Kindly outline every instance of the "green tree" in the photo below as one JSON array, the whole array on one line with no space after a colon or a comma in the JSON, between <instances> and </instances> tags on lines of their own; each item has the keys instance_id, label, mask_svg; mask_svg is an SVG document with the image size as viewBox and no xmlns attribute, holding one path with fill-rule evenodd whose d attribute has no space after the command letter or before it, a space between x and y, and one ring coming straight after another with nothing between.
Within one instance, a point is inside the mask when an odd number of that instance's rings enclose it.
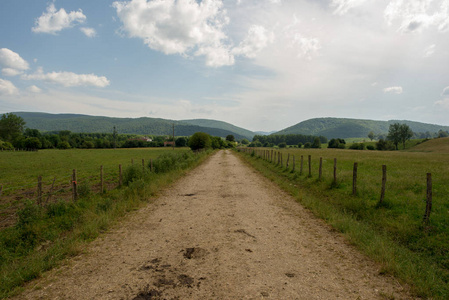
<instances>
[{"instance_id":1,"label":"green tree","mask_svg":"<svg viewBox=\"0 0 449 300\"><path fill-rule=\"evenodd\" d=\"M21 117L11 113L5 113L7 114L3 114L0 120L0 138L6 141L11 142L12 142L20 136L21 136L24 130L25 122Z\"/></svg>"},{"instance_id":2,"label":"green tree","mask_svg":"<svg viewBox=\"0 0 449 300\"><path fill-rule=\"evenodd\" d=\"M24 140L24 144L25 148L30 149L40 149L42 146L42 144L38 137L28 137Z\"/></svg>"},{"instance_id":3,"label":"green tree","mask_svg":"<svg viewBox=\"0 0 449 300\"><path fill-rule=\"evenodd\" d=\"M391 141L392 141L395 146L395 149L398 150L398 145L401 141L401 124L397 123L393 123L395 124L390 124L387 139Z\"/></svg>"},{"instance_id":4,"label":"green tree","mask_svg":"<svg viewBox=\"0 0 449 300\"><path fill-rule=\"evenodd\" d=\"M245 138L241 140L241 144L246 145L248 145L250 142L246 139Z\"/></svg>"},{"instance_id":5,"label":"green tree","mask_svg":"<svg viewBox=\"0 0 449 300\"><path fill-rule=\"evenodd\" d=\"M401 124L400 126L399 133L400 139L403 145L403 149L405 149L405 145L406 141L413 137L413 132L408 125L404 124Z\"/></svg>"},{"instance_id":6,"label":"green tree","mask_svg":"<svg viewBox=\"0 0 449 300\"><path fill-rule=\"evenodd\" d=\"M286 142L281 142L283 143L279 143L278 147L281 148L286 148L287 145Z\"/></svg>"},{"instance_id":7,"label":"green tree","mask_svg":"<svg viewBox=\"0 0 449 300\"><path fill-rule=\"evenodd\" d=\"M371 141L375 138L375 135L373 131L370 131L368 135L368 137L369 137Z\"/></svg>"},{"instance_id":8,"label":"green tree","mask_svg":"<svg viewBox=\"0 0 449 300\"><path fill-rule=\"evenodd\" d=\"M211 148L211 138L207 133L201 132L197 132L191 136L189 140L188 145L192 150L206 149Z\"/></svg>"},{"instance_id":9,"label":"green tree","mask_svg":"<svg viewBox=\"0 0 449 300\"><path fill-rule=\"evenodd\" d=\"M187 144L187 139L184 137L180 137L176 139L175 144L178 147L185 147Z\"/></svg>"},{"instance_id":10,"label":"green tree","mask_svg":"<svg viewBox=\"0 0 449 300\"><path fill-rule=\"evenodd\" d=\"M321 141L319 137L315 137L317 138L314 138L314 140L311 146L311 148L321 148Z\"/></svg>"},{"instance_id":11,"label":"green tree","mask_svg":"<svg viewBox=\"0 0 449 300\"><path fill-rule=\"evenodd\" d=\"M226 141L234 142L235 141L235 137L232 135L227 135L226 137Z\"/></svg>"}]
</instances>

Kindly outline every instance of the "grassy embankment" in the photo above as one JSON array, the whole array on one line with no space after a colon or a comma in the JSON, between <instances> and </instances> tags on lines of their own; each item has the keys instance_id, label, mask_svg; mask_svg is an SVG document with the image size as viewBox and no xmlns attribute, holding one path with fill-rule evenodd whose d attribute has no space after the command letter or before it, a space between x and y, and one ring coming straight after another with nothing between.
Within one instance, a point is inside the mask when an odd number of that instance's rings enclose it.
<instances>
[{"instance_id":1,"label":"grassy embankment","mask_svg":"<svg viewBox=\"0 0 449 300\"><path fill-rule=\"evenodd\" d=\"M418 296L440 299L449 299L449 198L449 150L445 153L403 152L392 152L322 149L283 149L284 167L269 162L255 156L242 154L246 161L291 194L301 203L342 233L363 252L382 265L381 273L393 274L410 285ZM427 172L432 173L433 187L433 203L430 224L426 227L422 222L426 204L426 176ZM387 179L385 201L379 205L381 187L382 167L385 163L387 167ZM352 196L353 163L358 162L357 195ZM296 170L292 173L292 158L289 169L285 168L288 153L296 157ZM337 158L337 183L333 184L333 172L334 158ZM319 158L323 158L322 181L318 180ZM308 155L312 155L312 177L308 176ZM431 146L431 140L421 145L423 151L430 151ZM302 176L300 172L300 156L304 156L304 167Z\"/></svg>"},{"instance_id":2,"label":"grassy embankment","mask_svg":"<svg viewBox=\"0 0 449 300\"><path fill-rule=\"evenodd\" d=\"M66 176L74 168L84 175L83 183L79 185L79 199L75 202L65 199L58 199L58 195L54 195L54 200L44 206L38 206L33 200L20 200L22 208L17 211L18 218L16 224L0 231L0 299L19 292L24 283L38 277L45 271L57 266L64 259L81 253L86 243L94 239L129 212L146 204L157 195L159 191L186 173L186 171L196 166L207 157L207 153L196 155L185 148L180 150L153 149L87 150L72 150L68 151L52 150L29 153L24 152L10 153L4 152L0 154L1 159L2 179L16 178L21 184L27 183L26 176L33 179L39 174L48 174L49 178L56 176ZM118 165L123 163L123 180L124 186L106 191L102 193L94 192L91 187L98 182L99 165L103 164L106 174L110 173L111 179L118 176ZM153 158L153 172L149 171L148 161ZM142 167L142 157L146 160L145 171ZM133 157L135 165L130 165Z\"/></svg>"}]
</instances>

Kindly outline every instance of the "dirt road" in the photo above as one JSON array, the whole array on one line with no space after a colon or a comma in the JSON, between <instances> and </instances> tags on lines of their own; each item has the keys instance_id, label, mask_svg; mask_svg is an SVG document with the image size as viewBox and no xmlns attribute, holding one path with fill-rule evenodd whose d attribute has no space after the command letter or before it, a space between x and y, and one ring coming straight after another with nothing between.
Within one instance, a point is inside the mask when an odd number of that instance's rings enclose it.
<instances>
[{"instance_id":1,"label":"dirt road","mask_svg":"<svg viewBox=\"0 0 449 300\"><path fill-rule=\"evenodd\" d=\"M18 299L265 299L393 299L407 299L411 298L396 280L378 274L379 267L358 253L337 234L266 179L245 165L229 151L221 151L176 184L154 203L135 213L122 224L90 245L87 254L78 256L66 266L50 271L44 278L32 283Z\"/></svg>"}]
</instances>

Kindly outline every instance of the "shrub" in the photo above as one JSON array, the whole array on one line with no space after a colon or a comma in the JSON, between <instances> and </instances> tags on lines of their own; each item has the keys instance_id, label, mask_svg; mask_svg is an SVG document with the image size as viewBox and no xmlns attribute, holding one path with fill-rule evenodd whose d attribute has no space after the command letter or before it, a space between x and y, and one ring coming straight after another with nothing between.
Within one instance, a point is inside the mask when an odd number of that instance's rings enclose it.
<instances>
[{"instance_id":1,"label":"shrub","mask_svg":"<svg viewBox=\"0 0 449 300\"><path fill-rule=\"evenodd\" d=\"M350 145L349 148L349 149L356 150L363 150L365 149L365 145L362 143L354 143Z\"/></svg>"},{"instance_id":2,"label":"shrub","mask_svg":"<svg viewBox=\"0 0 449 300\"><path fill-rule=\"evenodd\" d=\"M379 150L395 150L395 146L394 145L391 141L387 141L383 139L380 139L376 144L376 149Z\"/></svg>"},{"instance_id":3,"label":"shrub","mask_svg":"<svg viewBox=\"0 0 449 300\"><path fill-rule=\"evenodd\" d=\"M301 148L303 145L303 143L299 142L298 144L298 148Z\"/></svg>"},{"instance_id":4,"label":"shrub","mask_svg":"<svg viewBox=\"0 0 449 300\"><path fill-rule=\"evenodd\" d=\"M128 166L124 171L123 178L123 183L124 185L128 185L132 182L136 180L141 179L143 176L143 171L141 166L134 165L130 165L132 166Z\"/></svg>"},{"instance_id":5,"label":"shrub","mask_svg":"<svg viewBox=\"0 0 449 300\"><path fill-rule=\"evenodd\" d=\"M328 144L328 148L332 148L345 149L345 145L346 143L344 139L337 138L335 139L331 139Z\"/></svg>"},{"instance_id":6,"label":"shrub","mask_svg":"<svg viewBox=\"0 0 449 300\"><path fill-rule=\"evenodd\" d=\"M284 142L281 143L277 145L279 146L277 147L282 148L286 148L287 146L288 145Z\"/></svg>"},{"instance_id":7,"label":"shrub","mask_svg":"<svg viewBox=\"0 0 449 300\"><path fill-rule=\"evenodd\" d=\"M319 137L316 137L314 140L313 145L312 143L311 148L321 148L321 141Z\"/></svg>"},{"instance_id":8,"label":"shrub","mask_svg":"<svg viewBox=\"0 0 449 300\"><path fill-rule=\"evenodd\" d=\"M367 145L366 149L367 148L369 150L375 150L375 147L372 145Z\"/></svg>"},{"instance_id":9,"label":"shrub","mask_svg":"<svg viewBox=\"0 0 449 300\"><path fill-rule=\"evenodd\" d=\"M192 150L206 149L211 148L211 142L212 144L211 137L207 133L201 132L197 132L191 136L189 140L188 145Z\"/></svg>"},{"instance_id":10,"label":"shrub","mask_svg":"<svg viewBox=\"0 0 449 300\"><path fill-rule=\"evenodd\" d=\"M304 145L304 148L311 148L312 144L310 142L306 142Z\"/></svg>"}]
</instances>

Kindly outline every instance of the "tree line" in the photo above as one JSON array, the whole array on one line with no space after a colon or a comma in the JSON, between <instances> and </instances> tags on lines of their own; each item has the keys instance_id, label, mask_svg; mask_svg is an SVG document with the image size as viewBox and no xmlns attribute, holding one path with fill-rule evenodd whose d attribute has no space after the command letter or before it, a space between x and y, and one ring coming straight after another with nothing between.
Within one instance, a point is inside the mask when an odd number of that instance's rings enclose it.
<instances>
[{"instance_id":1,"label":"tree line","mask_svg":"<svg viewBox=\"0 0 449 300\"><path fill-rule=\"evenodd\" d=\"M111 133L75 133L67 130L47 132L41 132L37 129L25 128L26 123L21 117L11 113L7 113L2 115L0 119L0 149L6 150L19 149L60 149L81 148L85 149L100 148L126 148L149 147L164 147L164 143L169 142L173 142L173 137L166 135L152 135L144 136L132 134L118 134L115 126ZM229 147L231 146L229 140L234 141L234 137L230 134L225 141L222 137L214 137L210 136L211 143L211 147L215 149ZM185 136L175 137L175 147L184 147L188 145L189 137Z\"/></svg>"},{"instance_id":2,"label":"tree line","mask_svg":"<svg viewBox=\"0 0 449 300\"><path fill-rule=\"evenodd\" d=\"M311 146L315 144L327 143L327 138L323 136L319 136L296 134L288 134L286 135L266 135L268 136L260 135L256 135L253 137L253 141L249 146L260 147L271 147L276 146L293 145L299 145L299 144L303 145L310 144Z\"/></svg>"}]
</instances>

